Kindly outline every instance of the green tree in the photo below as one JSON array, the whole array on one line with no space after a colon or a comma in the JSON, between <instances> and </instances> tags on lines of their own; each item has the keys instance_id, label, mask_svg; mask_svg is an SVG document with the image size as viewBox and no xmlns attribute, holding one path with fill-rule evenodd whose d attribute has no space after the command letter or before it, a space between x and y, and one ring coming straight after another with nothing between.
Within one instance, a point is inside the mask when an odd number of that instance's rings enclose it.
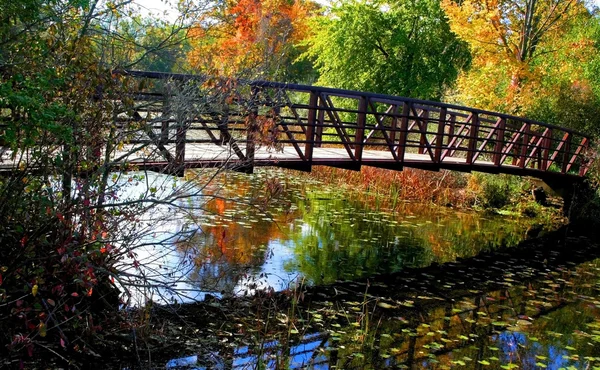
<instances>
[{"instance_id":1,"label":"green tree","mask_svg":"<svg viewBox=\"0 0 600 370\"><path fill-rule=\"evenodd\" d=\"M314 32L306 42L309 48L304 57L313 59L320 76L317 83L324 85L342 88L377 92L419 98L439 100L447 88L452 85L460 70L466 66L470 59L466 44L458 40L450 30L444 13L437 0L412 0L410 1L353 1L340 3L332 8L330 14L315 19L313 24Z\"/></svg>"},{"instance_id":2,"label":"green tree","mask_svg":"<svg viewBox=\"0 0 600 370\"><path fill-rule=\"evenodd\" d=\"M135 16L122 19L112 19L115 31L111 37L106 37L106 33L101 28L102 24L97 25L100 36L97 44L98 49L97 53L107 64L125 69L134 69L147 71L170 72L178 72L187 69L186 54L189 50L190 46L187 34L188 30L186 26L180 22L173 23L149 17Z\"/></svg>"}]
</instances>

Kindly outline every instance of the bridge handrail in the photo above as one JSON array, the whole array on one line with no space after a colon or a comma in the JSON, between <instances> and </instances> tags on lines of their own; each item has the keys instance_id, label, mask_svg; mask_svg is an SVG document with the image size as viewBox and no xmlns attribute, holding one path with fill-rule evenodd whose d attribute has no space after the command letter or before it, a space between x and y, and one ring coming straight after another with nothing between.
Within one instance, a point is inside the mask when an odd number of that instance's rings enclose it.
<instances>
[{"instance_id":1,"label":"bridge handrail","mask_svg":"<svg viewBox=\"0 0 600 370\"><path fill-rule=\"evenodd\" d=\"M490 115L497 117L536 125L552 129L557 129L572 134L589 138L589 136L576 130L526 118L502 113L475 108L440 102L376 93L342 89L310 85L305 85L293 83L284 83L259 80L254 80L250 81L241 79L237 81L250 86L276 88L307 92L319 92L338 95L346 95L349 97L360 97L380 99L386 99L411 103L416 104L424 104L443 108L460 110L480 114ZM160 72L129 70L115 71L115 73L127 75L134 77L142 77L154 79L170 79L186 81L189 80L198 80L208 77L203 75L184 74L178 73Z\"/></svg>"}]
</instances>

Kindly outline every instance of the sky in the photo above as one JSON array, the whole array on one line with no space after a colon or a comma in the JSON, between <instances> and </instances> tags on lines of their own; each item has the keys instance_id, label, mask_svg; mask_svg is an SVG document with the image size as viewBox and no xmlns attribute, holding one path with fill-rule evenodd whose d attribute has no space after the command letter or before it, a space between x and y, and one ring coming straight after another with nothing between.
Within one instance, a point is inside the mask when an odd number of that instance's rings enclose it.
<instances>
[{"instance_id":1,"label":"sky","mask_svg":"<svg viewBox=\"0 0 600 370\"><path fill-rule=\"evenodd\" d=\"M149 14L151 13L156 15L160 14L165 19L171 20L175 20L177 16L177 12L175 8L172 4L176 4L177 0L134 0L133 3L141 9L143 14ZM588 0L590 4L600 8L600 0ZM317 0L318 3L324 4L330 2L330 0Z\"/></svg>"}]
</instances>

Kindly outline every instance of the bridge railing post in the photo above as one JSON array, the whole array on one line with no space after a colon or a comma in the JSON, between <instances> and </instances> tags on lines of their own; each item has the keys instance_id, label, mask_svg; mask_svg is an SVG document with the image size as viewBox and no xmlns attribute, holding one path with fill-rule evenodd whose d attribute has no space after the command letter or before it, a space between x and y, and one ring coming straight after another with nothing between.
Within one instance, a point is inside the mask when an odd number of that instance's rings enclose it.
<instances>
[{"instance_id":1,"label":"bridge railing post","mask_svg":"<svg viewBox=\"0 0 600 370\"><path fill-rule=\"evenodd\" d=\"M423 109L421 116L422 117L421 122L422 122L421 129L420 141L419 143L418 154L424 154L426 150L427 134L429 119L429 110Z\"/></svg>"},{"instance_id":2,"label":"bridge railing post","mask_svg":"<svg viewBox=\"0 0 600 370\"><path fill-rule=\"evenodd\" d=\"M368 99L364 96L360 96L358 103L357 128L355 134L354 152L355 156L355 161L360 165L362 158L364 135L365 131L367 111Z\"/></svg>"},{"instance_id":3,"label":"bridge railing post","mask_svg":"<svg viewBox=\"0 0 600 370\"><path fill-rule=\"evenodd\" d=\"M437 133L435 141L436 142L434 158L434 163L440 163L442 150L443 146L443 138L445 130L446 125L447 107L442 107L439 113L438 126Z\"/></svg>"},{"instance_id":4,"label":"bridge railing post","mask_svg":"<svg viewBox=\"0 0 600 370\"><path fill-rule=\"evenodd\" d=\"M315 135L315 147L321 147L323 143L323 133L325 122L325 104L322 96L319 96L317 105L321 107L318 112L318 118L316 122Z\"/></svg>"},{"instance_id":5,"label":"bridge railing post","mask_svg":"<svg viewBox=\"0 0 600 370\"><path fill-rule=\"evenodd\" d=\"M479 117L477 112L474 112L472 116L471 122L471 126L469 132L469 138L467 154L466 159L466 164L470 166L473 162L473 158L475 153L479 130Z\"/></svg>"},{"instance_id":6,"label":"bridge railing post","mask_svg":"<svg viewBox=\"0 0 600 370\"><path fill-rule=\"evenodd\" d=\"M186 144L187 126L187 122L178 122L176 134L176 147L175 160L178 168L183 166L185 162L185 150Z\"/></svg>"},{"instance_id":7,"label":"bridge railing post","mask_svg":"<svg viewBox=\"0 0 600 370\"><path fill-rule=\"evenodd\" d=\"M169 119L170 121L169 112L169 106L168 97L169 93L165 92L163 96L162 103L161 127L161 131L160 142L165 145L169 140Z\"/></svg>"},{"instance_id":8,"label":"bridge railing post","mask_svg":"<svg viewBox=\"0 0 600 370\"><path fill-rule=\"evenodd\" d=\"M519 162L519 167L523 169L524 168L527 161L529 142L530 136L531 124L529 123L525 123L525 128L523 132L522 143L522 145L520 149Z\"/></svg>"},{"instance_id":9,"label":"bridge railing post","mask_svg":"<svg viewBox=\"0 0 600 370\"><path fill-rule=\"evenodd\" d=\"M316 90L311 90L310 92L308 112L307 119L306 136L305 151L305 158L309 165L312 165L313 153L313 149L315 145L315 130L317 123L317 114L318 106L319 94Z\"/></svg>"},{"instance_id":10,"label":"bridge railing post","mask_svg":"<svg viewBox=\"0 0 600 370\"><path fill-rule=\"evenodd\" d=\"M550 150L551 142L553 131L551 128L546 129L546 130L544 138L542 142L542 161L541 168L543 171L547 171L549 166L548 167L548 162Z\"/></svg>"},{"instance_id":11,"label":"bridge railing post","mask_svg":"<svg viewBox=\"0 0 600 370\"><path fill-rule=\"evenodd\" d=\"M397 157L399 162L403 164L406 151L406 146L408 135L408 128L410 109L410 103L404 101L403 108L401 117L400 128L398 143Z\"/></svg>"},{"instance_id":12,"label":"bridge railing post","mask_svg":"<svg viewBox=\"0 0 600 370\"><path fill-rule=\"evenodd\" d=\"M257 86L252 86L250 99L249 114L247 119L246 136L246 155L245 155L247 163L243 165L245 172L252 173L253 171L257 137L259 128L257 120L258 116L257 96L259 91Z\"/></svg>"},{"instance_id":13,"label":"bridge railing post","mask_svg":"<svg viewBox=\"0 0 600 370\"><path fill-rule=\"evenodd\" d=\"M506 119L501 117L496 130L496 141L493 156L493 162L495 166L501 166L501 161L503 154L503 150L505 143L505 133Z\"/></svg>"},{"instance_id":14,"label":"bridge railing post","mask_svg":"<svg viewBox=\"0 0 600 370\"><path fill-rule=\"evenodd\" d=\"M448 147L450 144L454 139L456 122L456 118L457 118L456 114L451 114L450 116L450 120L448 128L447 145Z\"/></svg>"},{"instance_id":15,"label":"bridge railing post","mask_svg":"<svg viewBox=\"0 0 600 370\"><path fill-rule=\"evenodd\" d=\"M568 171L569 161L569 157L571 144L572 134L568 132L567 132L564 139L563 152L562 160L561 173L565 173Z\"/></svg>"}]
</instances>

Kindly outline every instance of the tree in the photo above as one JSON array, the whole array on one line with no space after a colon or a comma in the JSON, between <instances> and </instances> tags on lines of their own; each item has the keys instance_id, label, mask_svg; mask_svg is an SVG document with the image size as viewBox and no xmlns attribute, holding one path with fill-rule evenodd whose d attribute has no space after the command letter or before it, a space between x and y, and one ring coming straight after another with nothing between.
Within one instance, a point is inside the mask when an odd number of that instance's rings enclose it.
<instances>
[{"instance_id":1,"label":"tree","mask_svg":"<svg viewBox=\"0 0 600 370\"><path fill-rule=\"evenodd\" d=\"M294 59L299 53L295 43L305 38L307 31L307 19L319 8L313 3L306 0L272 0L268 1L258 0L231 0L224 3L222 7L200 19L190 33L193 49L188 55L189 64L196 70L205 73L222 76L243 76L255 78L267 78L291 80L304 79L311 71L303 71L294 66Z\"/></svg>"},{"instance_id":2,"label":"tree","mask_svg":"<svg viewBox=\"0 0 600 370\"><path fill-rule=\"evenodd\" d=\"M133 22L126 8L127 2L116 4L97 0L83 1L28 0L22 4L0 0L0 115L0 163L11 170L0 178L0 357L7 358L5 350L27 357L39 349L49 348L52 353L65 350L86 353L91 343L106 326L126 324L118 309L135 291L160 293L168 284L159 279L164 270L157 268L142 269L144 261L138 253L148 246L156 247L151 260L169 252L161 247L187 237L196 230L186 223L172 233L159 233L156 228L184 218L186 210L202 207L202 202L188 203L182 200L202 194L202 187L191 182L182 183L172 176L158 176L153 182L147 174L123 165L129 155L142 152L150 158L167 155L155 133L155 125L175 121L176 130L170 130L171 137L192 118L231 97L231 90L218 83L161 81L155 82L134 80L114 71L125 63L143 60L145 54L170 44L182 23L164 34L142 40L138 37L126 38L119 22ZM143 54L120 59L122 51L130 41L143 46ZM142 88L149 89L150 100L141 103L137 96ZM161 93L165 104L155 111L156 95ZM145 108L142 117L138 111Z\"/></svg>"},{"instance_id":3,"label":"tree","mask_svg":"<svg viewBox=\"0 0 600 370\"><path fill-rule=\"evenodd\" d=\"M546 96L560 78L580 80L577 76L582 76L581 62L590 54L592 44L587 37L573 30L590 16L581 0L495 0L491 1L471 0L456 2L452 0L443 0L442 5L450 20L451 29L463 40L468 43L473 57L473 61L470 70L459 77L457 92L455 99L464 104L516 114L528 114L540 96Z\"/></svg>"},{"instance_id":4,"label":"tree","mask_svg":"<svg viewBox=\"0 0 600 370\"><path fill-rule=\"evenodd\" d=\"M469 54L465 44L457 39L450 29L444 13L436 0L413 0L411 1L353 1L340 3L332 8L330 14L315 19L312 24L313 32L306 42L308 50L304 56L313 60L320 75L318 83L329 86L429 99L439 100L448 86L452 85L459 71L469 63Z\"/></svg>"},{"instance_id":5,"label":"tree","mask_svg":"<svg viewBox=\"0 0 600 370\"><path fill-rule=\"evenodd\" d=\"M98 53L109 65L126 69L134 69L147 71L170 72L179 72L186 69L187 65L185 56L189 49L189 43L187 37L187 25L180 23L171 23L157 19L136 15L126 18L113 20L113 25L108 27L101 24L97 24L99 34L104 36L97 41ZM111 37L105 37L109 32L113 33ZM111 26L115 31L110 31Z\"/></svg>"}]
</instances>

